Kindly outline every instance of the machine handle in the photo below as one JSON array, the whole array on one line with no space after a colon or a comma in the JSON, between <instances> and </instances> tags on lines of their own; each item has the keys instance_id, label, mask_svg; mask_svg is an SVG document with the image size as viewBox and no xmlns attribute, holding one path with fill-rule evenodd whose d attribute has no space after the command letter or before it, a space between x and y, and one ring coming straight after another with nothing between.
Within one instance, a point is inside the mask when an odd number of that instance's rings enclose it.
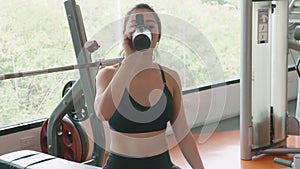
<instances>
[{"instance_id":1,"label":"machine handle","mask_svg":"<svg viewBox=\"0 0 300 169\"><path fill-rule=\"evenodd\" d=\"M293 167L293 162L291 161L279 158L274 158L274 163L285 166L289 167Z\"/></svg>"}]
</instances>

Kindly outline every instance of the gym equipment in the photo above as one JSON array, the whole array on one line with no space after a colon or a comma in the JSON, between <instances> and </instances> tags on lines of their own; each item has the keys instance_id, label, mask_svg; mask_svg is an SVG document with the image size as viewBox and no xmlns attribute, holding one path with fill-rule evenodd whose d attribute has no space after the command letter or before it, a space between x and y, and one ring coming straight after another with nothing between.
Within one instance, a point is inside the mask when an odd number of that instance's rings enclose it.
<instances>
[{"instance_id":1,"label":"gym equipment","mask_svg":"<svg viewBox=\"0 0 300 169\"><path fill-rule=\"evenodd\" d=\"M83 162L87 160L89 145L89 141L88 137L86 133L79 122L86 120L88 118L88 114L83 95L80 95L80 98L74 98L75 105L73 104L69 109L71 110L66 110L68 115L64 117L60 123L59 128L58 134L59 150L58 156L65 159L78 162ZM47 136L47 132L48 120L46 120L42 126L40 137L40 141L42 152L48 153ZM63 98L71 88L75 82L75 80L70 80L63 88L62 93Z\"/></svg>"},{"instance_id":2,"label":"gym equipment","mask_svg":"<svg viewBox=\"0 0 300 169\"><path fill-rule=\"evenodd\" d=\"M60 132L58 126L59 126L63 118L70 109L75 105L77 100L74 100L74 98L80 98L83 94L86 104L88 113L90 118L89 119L92 126L93 133L98 133L93 135L94 139L94 148L91 163L91 165L100 166L102 165L103 158L105 150L100 147L100 145L105 143L104 132L102 122L96 117L94 112L93 105L95 94L95 84L94 80L96 69L88 68L90 69L79 69L80 79L76 81L64 96L49 118L47 130L47 143L48 153L54 156L59 156L59 136L56 134ZM91 62L91 53L87 52L86 50L82 50L87 40L85 32L82 18L79 6L76 4L75 0L69 0L64 2L66 12L71 33L71 35L75 52L77 61L79 65L84 64L90 66Z\"/></svg>"},{"instance_id":3,"label":"gym equipment","mask_svg":"<svg viewBox=\"0 0 300 169\"><path fill-rule=\"evenodd\" d=\"M24 77L36 75L46 74L50 73L59 72L77 69L93 68L103 67L114 64L119 63L124 59L122 58L114 58L112 59L104 59L94 62L90 63L86 63L74 65L64 66L37 70L27 71L15 73L4 74L0 74L0 80L4 80L8 79Z\"/></svg>"},{"instance_id":4,"label":"gym equipment","mask_svg":"<svg viewBox=\"0 0 300 169\"><path fill-rule=\"evenodd\" d=\"M62 120L68 112L75 110L76 118L70 118L75 125L78 121L83 122L85 118L81 119L79 115L83 109L87 114L88 119L91 126L93 141L93 149L91 158L84 162L84 163L96 166L102 166L105 152L103 148L105 145L105 135L102 122L97 117L94 109L95 87L95 79L96 73L99 67L120 63L123 59L121 58L102 60L92 63L91 52L93 52L99 48L98 44L94 42L87 42L83 20L81 14L80 7L76 4L75 0L68 0L64 2L67 17L69 25L77 62L78 64L67 67L68 68L78 68L80 77L77 81L66 84L63 93L63 98L52 113L48 121L47 134L47 143L48 153L54 156L59 156L60 149L59 134L59 127ZM61 67L57 69L51 69L51 72L64 69L66 71L66 67ZM84 152L85 148L83 147L82 155L89 151ZM42 71L42 73L49 72L48 68L47 71ZM80 109L76 109L78 104ZM80 137L84 139L84 136ZM81 159L85 159L83 156Z\"/></svg>"},{"instance_id":5,"label":"gym equipment","mask_svg":"<svg viewBox=\"0 0 300 169\"><path fill-rule=\"evenodd\" d=\"M288 167L291 167L293 169L299 169L300 167L300 157L299 155L295 155L293 159L293 161L285 160L286 159L276 158L274 159L274 163Z\"/></svg>"},{"instance_id":6,"label":"gym equipment","mask_svg":"<svg viewBox=\"0 0 300 169\"><path fill-rule=\"evenodd\" d=\"M80 98L74 98L74 100L77 100L75 106L73 103L73 105L67 113L67 114L72 121L78 122L86 120L88 117L87 106L86 108L85 100L83 95L80 95ZM71 88L75 82L75 80L70 80L72 81L67 82L64 87L62 92L62 96L63 98L66 94Z\"/></svg>"},{"instance_id":7,"label":"gym equipment","mask_svg":"<svg viewBox=\"0 0 300 169\"><path fill-rule=\"evenodd\" d=\"M38 152L30 150L21 150L14 152L10 153L0 156L0 168L3 169L56 169L102 169L99 167L93 166L79 163L59 158L56 157L51 155Z\"/></svg>"},{"instance_id":8,"label":"gym equipment","mask_svg":"<svg viewBox=\"0 0 300 169\"><path fill-rule=\"evenodd\" d=\"M59 148L58 157L69 160L77 162L82 162L82 156L86 157L86 154L83 154L83 147L87 145L82 143L82 137L79 132L76 126L69 119L65 118L63 118L60 123L57 135L58 135ZM48 119L43 123L42 127L40 137L41 148L43 153L48 153L47 136Z\"/></svg>"},{"instance_id":9,"label":"gym equipment","mask_svg":"<svg viewBox=\"0 0 300 169\"><path fill-rule=\"evenodd\" d=\"M299 122L294 118L289 117L287 113L287 75L288 69L287 60L288 46L296 44L290 44L287 39L288 29L288 1L284 0L271 1L269 0L243 0L241 4L242 18L241 70L240 103L240 119L241 127L240 132L241 160L251 160L255 156L273 154L295 154L300 153L300 149L286 147L286 141L287 135L293 133L298 135L299 131L288 131L287 129L299 130Z\"/></svg>"}]
</instances>

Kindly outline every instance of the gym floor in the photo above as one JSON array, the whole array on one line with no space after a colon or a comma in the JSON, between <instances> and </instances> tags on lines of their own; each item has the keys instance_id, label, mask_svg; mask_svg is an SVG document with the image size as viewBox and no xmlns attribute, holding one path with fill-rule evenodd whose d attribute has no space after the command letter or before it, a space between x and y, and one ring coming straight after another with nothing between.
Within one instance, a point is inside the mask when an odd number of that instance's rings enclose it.
<instances>
[{"instance_id":1,"label":"gym floor","mask_svg":"<svg viewBox=\"0 0 300 169\"><path fill-rule=\"evenodd\" d=\"M208 140L204 142L200 142L201 135L199 134L202 127L195 128L192 131L197 142L198 148L201 154L202 158L204 164L207 169L217 169L221 168L240 169L282 169L287 167L275 164L273 161L275 156L263 156L253 160L248 161L240 160L240 145L239 116L221 121L218 126L215 132L210 136ZM170 150L170 151L173 162L184 169L192 169L185 160L183 155L180 150L178 146L177 146ZM289 136L287 140L287 146L300 148L300 136ZM291 101L288 106L288 110L290 114L294 114L296 109L296 101ZM292 160L292 157L284 156L276 156L277 157ZM174 141L173 138L170 138L171 141Z\"/></svg>"}]
</instances>

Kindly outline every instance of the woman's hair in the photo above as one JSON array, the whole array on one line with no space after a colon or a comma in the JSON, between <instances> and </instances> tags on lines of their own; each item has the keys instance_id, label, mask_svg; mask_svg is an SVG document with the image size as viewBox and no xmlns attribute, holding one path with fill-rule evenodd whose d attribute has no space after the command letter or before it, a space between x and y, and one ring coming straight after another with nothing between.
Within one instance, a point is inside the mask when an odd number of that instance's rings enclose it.
<instances>
[{"instance_id":1,"label":"woman's hair","mask_svg":"<svg viewBox=\"0 0 300 169\"><path fill-rule=\"evenodd\" d=\"M141 4L138 4L134 7L126 14L124 22L123 32L125 32L127 22L128 22L129 17L132 13L134 10L141 9L147 9L152 12L153 12L153 14L155 18L158 25L158 32L160 37L161 33L161 23L160 18L159 18L157 13L155 12L153 8L152 8L147 4L143 3L139 3Z\"/></svg>"}]
</instances>

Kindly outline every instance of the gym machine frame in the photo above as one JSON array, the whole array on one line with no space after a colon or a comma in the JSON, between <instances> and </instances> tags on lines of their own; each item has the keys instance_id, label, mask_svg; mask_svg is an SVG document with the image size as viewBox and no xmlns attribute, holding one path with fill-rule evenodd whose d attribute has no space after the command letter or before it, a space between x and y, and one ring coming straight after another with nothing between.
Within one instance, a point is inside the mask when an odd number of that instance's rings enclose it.
<instances>
[{"instance_id":1,"label":"gym machine frame","mask_svg":"<svg viewBox=\"0 0 300 169\"><path fill-rule=\"evenodd\" d=\"M288 46L295 48L296 45L288 42L288 16L289 10L293 4L288 5L288 0L278 0L274 1L266 0L241 0L241 7L242 34L241 41L241 68L240 99L240 150L242 160L251 160L255 156L273 154L295 154L300 153L300 149L296 148L286 148L286 139L289 134L299 134L299 122L294 118L287 115L287 77L288 67L287 62ZM289 131L287 126L291 124L295 125L296 131ZM263 26L267 26L265 32ZM265 15L265 19L261 17Z\"/></svg>"},{"instance_id":2,"label":"gym machine frame","mask_svg":"<svg viewBox=\"0 0 300 169\"><path fill-rule=\"evenodd\" d=\"M77 100L84 96L85 101L87 108L89 119L92 127L92 131L94 139L94 147L93 151L92 158L88 163L95 166L101 166L104 156L105 150L99 145L105 145L105 137L103 125L101 121L97 117L94 109L95 87L95 78L96 72L99 66L103 66L111 64L119 63L122 59L112 59L105 62L105 60L101 61L98 63L92 63L91 54L83 47L87 40L84 25L79 6L76 4L75 0L69 0L64 3L68 21L71 33L77 61L79 66L80 79L76 81L74 85L69 90L62 99L51 115L49 120L48 127L47 137L48 151L49 154L56 156L58 155L58 145L57 136L59 123L68 111ZM93 67L96 65L98 64L98 67ZM81 68L86 67L88 68Z\"/></svg>"}]
</instances>

